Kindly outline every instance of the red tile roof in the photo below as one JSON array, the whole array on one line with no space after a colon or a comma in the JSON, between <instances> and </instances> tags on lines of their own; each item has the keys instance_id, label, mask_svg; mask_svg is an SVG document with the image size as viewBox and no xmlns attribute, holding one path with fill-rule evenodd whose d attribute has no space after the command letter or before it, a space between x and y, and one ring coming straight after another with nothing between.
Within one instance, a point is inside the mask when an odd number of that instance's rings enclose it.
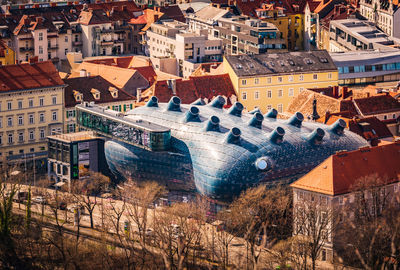
<instances>
[{"instance_id":1,"label":"red tile roof","mask_svg":"<svg viewBox=\"0 0 400 270\"><path fill-rule=\"evenodd\" d=\"M153 67L151 66L147 66L143 67L136 67L131 69L137 70L144 78L146 78L149 83L149 85L151 85L156 81L157 77L156 72L155 72Z\"/></svg>"},{"instance_id":2,"label":"red tile roof","mask_svg":"<svg viewBox=\"0 0 400 270\"><path fill-rule=\"evenodd\" d=\"M97 59L93 60L85 61L86 62L97 64L101 64L105 65L116 66L123 68L128 68L131 66L129 65L133 58L133 56L128 56L126 57L119 57L111 58Z\"/></svg>"},{"instance_id":3,"label":"red tile roof","mask_svg":"<svg viewBox=\"0 0 400 270\"><path fill-rule=\"evenodd\" d=\"M27 89L31 89L55 86L64 85L64 83L61 79L55 67L51 61L47 61L45 62L41 62L30 64L9 65L0 67L0 91L11 91Z\"/></svg>"},{"instance_id":4,"label":"red tile roof","mask_svg":"<svg viewBox=\"0 0 400 270\"><path fill-rule=\"evenodd\" d=\"M354 99L354 103L355 102L362 113L362 114L367 115L377 114L391 112L400 111L400 103L394 98L390 95L382 94L384 95L371 96L366 98Z\"/></svg>"},{"instance_id":5,"label":"red tile roof","mask_svg":"<svg viewBox=\"0 0 400 270\"><path fill-rule=\"evenodd\" d=\"M107 15L103 10L90 10L86 11L82 10L80 13L79 18L79 23L83 24L84 25L93 25L98 24L111 23L111 21Z\"/></svg>"},{"instance_id":6,"label":"red tile roof","mask_svg":"<svg viewBox=\"0 0 400 270\"><path fill-rule=\"evenodd\" d=\"M279 1L279 3L278 3L274 1L263 0L245 1L241 0L237 0L236 3L237 6L242 13L242 14L247 15L253 17L257 17L255 10L260 8L265 4L272 4L276 7L281 7L284 9L284 13L286 14L293 13L293 10L289 3L285 0Z\"/></svg>"},{"instance_id":7,"label":"red tile roof","mask_svg":"<svg viewBox=\"0 0 400 270\"><path fill-rule=\"evenodd\" d=\"M218 95L224 96L228 98L228 102L227 106L231 105L229 98L236 95L228 74L224 74L222 75L189 77L189 80L176 80L176 96L180 97L183 104L189 104L200 98L208 99L210 101L214 97ZM157 81L154 85L143 93L143 97L152 95L157 96L160 102L168 102L173 95L172 90L168 86L167 81Z\"/></svg>"},{"instance_id":8,"label":"red tile roof","mask_svg":"<svg viewBox=\"0 0 400 270\"><path fill-rule=\"evenodd\" d=\"M129 22L131 24L142 25L143 23L143 25L147 24L147 18L145 17L148 17L144 14L136 18L132 18Z\"/></svg>"},{"instance_id":9,"label":"red tile roof","mask_svg":"<svg viewBox=\"0 0 400 270\"><path fill-rule=\"evenodd\" d=\"M333 155L327 159L322 163L307 174L292 184L291 187L320 193L334 196L351 192L358 179L375 174L389 183L399 182L400 178L400 141L395 143L387 144L380 146L365 148L349 152L340 152Z\"/></svg>"},{"instance_id":10,"label":"red tile roof","mask_svg":"<svg viewBox=\"0 0 400 270\"><path fill-rule=\"evenodd\" d=\"M92 101L97 104L133 100L136 98L134 97L118 87L104 79L100 76L94 76L90 77L80 77L63 80L68 85L65 89L64 93L65 103L65 107L73 107L81 102L76 101L74 96L73 91L79 91L83 96L83 101L91 102ZM110 87L118 88L118 97L114 98L109 91ZM100 99L96 100L93 96L91 92L93 88L100 92Z\"/></svg>"}]
</instances>

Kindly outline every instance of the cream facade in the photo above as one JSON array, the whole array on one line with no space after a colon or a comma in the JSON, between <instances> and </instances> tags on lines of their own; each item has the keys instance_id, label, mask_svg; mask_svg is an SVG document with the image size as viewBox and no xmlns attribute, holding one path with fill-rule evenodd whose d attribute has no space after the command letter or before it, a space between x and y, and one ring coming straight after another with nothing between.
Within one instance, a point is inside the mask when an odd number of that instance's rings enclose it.
<instances>
[{"instance_id":1,"label":"cream facade","mask_svg":"<svg viewBox=\"0 0 400 270\"><path fill-rule=\"evenodd\" d=\"M0 92L0 157L5 157L12 158L18 155L24 155L28 153L41 153L47 151L47 147L46 136L63 132L63 99L64 85L52 87L46 87L35 89L20 90L5 92Z\"/></svg>"}]
</instances>

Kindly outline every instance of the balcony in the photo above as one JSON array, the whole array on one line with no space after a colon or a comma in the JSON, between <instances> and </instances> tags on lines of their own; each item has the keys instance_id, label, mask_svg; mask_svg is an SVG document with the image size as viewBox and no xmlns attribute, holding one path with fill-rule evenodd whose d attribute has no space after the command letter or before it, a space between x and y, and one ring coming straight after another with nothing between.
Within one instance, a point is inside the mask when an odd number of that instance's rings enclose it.
<instances>
[{"instance_id":1,"label":"balcony","mask_svg":"<svg viewBox=\"0 0 400 270\"><path fill-rule=\"evenodd\" d=\"M112 41L101 41L101 46L112 46L114 43L114 41L110 40Z\"/></svg>"},{"instance_id":2,"label":"balcony","mask_svg":"<svg viewBox=\"0 0 400 270\"><path fill-rule=\"evenodd\" d=\"M55 50L59 48L58 44L50 44L52 45L48 46L48 50Z\"/></svg>"},{"instance_id":3,"label":"balcony","mask_svg":"<svg viewBox=\"0 0 400 270\"><path fill-rule=\"evenodd\" d=\"M21 47L20 50L20 52L25 52L34 51L34 48L32 47Z\"/></svg>"},{"instance_id":4,"label":"balcony","mask_svg":"<svg viewBox=\"0 0 400 270\"><path fill-rule=\"evenodd\" d=\"M82 46L83 45L82 41L74 41L73 44L73 46Z\"/></svg>"}]
</instances>

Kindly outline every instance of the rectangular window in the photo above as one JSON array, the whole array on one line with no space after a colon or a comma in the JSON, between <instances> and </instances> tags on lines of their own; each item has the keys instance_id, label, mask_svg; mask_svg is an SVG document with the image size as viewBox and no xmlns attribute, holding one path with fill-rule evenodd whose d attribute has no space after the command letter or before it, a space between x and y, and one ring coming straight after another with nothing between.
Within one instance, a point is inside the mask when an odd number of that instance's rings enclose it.
<instances>
[{"instance_id":1,"label":"rectangular window","mask_svg":"<svg viewBox=\"0 0 400 270\"><path fill-rule=\"evenodd\" d=\"M272 91L271 90L267 90L267 98L272 98Z\"/></svg>"},{"instance_id":2,"label":"rectangular window","mask_svg":"<svg viewBox=\"0 0 400 270\"><path fill-rule=\"evenodd\" d=\"M45 137L45 133L44 129L41 129L40 132L40 139L44 139Z\"/></svg>"},{"instance_id":3,"label":"rectangular window","mask_svg":"<svg viewBox=\"0 0 400 270\"><path fill-rule=\"evenodd\" d=\"M255 96L254 97L255 99L259 99L259 91L255 91Z\"/></svg>"},{"instance_id":4,"label":"rectangular window","mask_svg":"<svg viewBox=\"0 0 400 270\"><path fill-rule=\"evenodd\" d=\"M24 133L23 132L19 132L18 138L18 142L23 142L24 140Z\"/></svg>"},{"instance_id":5,"label":"rectangular window","mask_svg":"<svg viewBox=\"0 0 400 270\"><path fill-rule=\"evenodd\" d=\"M304 89L305 88L301 87L299 89L299 93L301 93Z\"/></svg>"},{"instance_id":6,"label":"rectangular window","mask_svg":"<svg viewBox=\"0 0 400 270\"><path fill-rule=\"evenodd\" d=\"M18 125L21 125L19 126L23 125L23 116L21 115L19 116L18 117Z\"/></svg>"},{"instance_id":7,"label":"rectangular window","mask_svg":"<svg viewBox=\"0 0 400 270\"><path fill-rule=\"evenodd\" d=\"M4 127L2 125L2 117L0 117L0 128Z\"/></svg>"},{"instance_id":8,"label":"rectangular window","mask_svg":"<svg viewBox=\"0 0 400 270\"><path fill-rule=\"evenodd\" d=\"M288 78L289 82L293 82L293 76L291 74Z\"/></svg>"},{"instance_id":9,"label":"rectangular window","mask_svg":"<svg viewBox=\"0 0 400 270\"><path fill-rule=\"evenodd\" d=\"M304 75L302 73L299 77L299 81L304 81Z\"/></svg>"},{"instance_id":10,"label":"rectangular window","mask_svg":"<svg viewBox=\"0 0 400 270\"><path fill-rule=\"evenodd\" d=\"M8 135L8 143L11 144L13 143L13 134L11 133L9 134Z\"/></svg>"},{"instance_id":11,"label":"rectangular window","mask_svg":"<svg viewBox=\"0 0 400 270\"><path fill-rule=\"evenodd\" d=\"M39 46L39 54L43 54L43 47L41 46Z\"/></svg>"},{"instance_id":12,"label":"rectangular window","mask_svg":"<svg viewBox=\"0 0 400 270\"><path fill-rule=\"evenodd\" d=\"M44 113L40 113L39 116L39 122L43 123L44 121L45 123L45 118Z\"/></svg>"},{"instance_id":13,"label":"rectangular window","mask_svg":"<svg viewBox=\"0 0 400 270\"><path fill-rule=\"evenodd\" d=\"M44 98L39 98L39 104L40 106L44 106Z\"/></svg>"},{"instance_id":14,"label":"rectangular window","mask_svg":"<svg viewBox=\"0 0 400 270\"><path fill-rule=\"evenodd\" d=\"M247 94L248 93L244 92L242 94L242 99L245 100L247 99Z\"/></svg>"},{"instance_id":15,"label":"rectangular window","mask_svg":"<svg viewBox=\"0 0 400 270\"><path fill-rule=\"evenodd\" d=\"M13 125L13 118L12 117L8 117L7 121L7 125L8 127L12 127Z\"/></svg>"},{"instance_id":16,"label":"rectangular window","mask_svg":"<svg viewBox=\"0 0 400 270\"><path fill-rule=\"evenodd\" d=\"M41 41L43 40L43 33L39 33L38 40Z\"/></svg>"},{"instance_id":17,"label":"rectangular window","mask_svg":"<svg viewBox=\"0 0 400 270\"><path fill-rule=\"evenodd\" d=\"M294 96L294 89L292 88L290 88L288 94L288 96Z\"/></svg>"},{"instance_id":18,"label":"rectangular window","mask_svg":"<svg viewBox=\"0 0 400 270\"><path fill-rule=\"evenodd\" d=\"M272 105L267 105L267 109L268 111L272 109Z\"/></svg>"},{"instance_id":19,"label":"rectangular window","mask_svg":"<svg viewBox=\"0 0 400 270\"><path fill-rule=\"evenodd\" d=\"M29 114L28 118L29 116L29 124L34 124L34 115L33 114Z\"/></svg>"},{"instance_id":20,"label":"rectangular window","mask_svg":"<svg viewBox=\"0 0 400 270\"><path fill-rule=\"evenodd\" d=\"M328 73L328 79L332 79L332 73Z\"/></svg>"},{"instance_id":21,"label":"rectangular window","mask_svg":"<svg viewBox=\"0 0 400 270\"><path fill-rule=\"evenodd\" d=\"M259 79L257 78L255 78L254 82L255 84L259 84Z\"/></svg>"},{"instance_id":22,"label":"rectangular window","mask_svg":"<svg viewBox=\"0 0 400 270\"><path fill-rule=\"evenodd\" d=\"M318 74L313 74L313 80L318 80Z\"/></svg>"},{"instance_id":23,"label":"rectangular window","mask_svg":"<svg viewBox=\"0 0 400 270\"><path fill-rule=\"evenodd\" d=\"M7 103L7 108L8 110L12 110L12 103L13 102L9 101Z\"/></svg>"},{"instance_id":24,"label":"rectangular window","mask_svg":"<svg viewBox=\"0 0 400 270\"><path fill-rule=\"evenodd\" d=\"M0 133L0 146L2 143L2 135Z\"/></svg>"},{"instance_id":25,"label":"rectangular window","mask_svg":"<svg viewBox=\"0 0 400 270\"><path fill-rule=\"evenodd\" d=\"M34 131L29 131L29 140L34 140Z\"/></svg>"},{"instance_id":26,"label":"rectangular window","mask_svg":"<svg viewBox=\"0 0 400 270\"><path fill-rule=\"evenodd\" d=\"M269 83L269 85L272 81L271 77L267 77L267 83Z\"/></svg>"},{"instance_id":27,"label":"rectangular window","mask_svg":"<svg viewBox=\"0 0 400 270\"><path fill-rule=\"evenodd\" d=\"M54 96L52 98L52 104L55 105L57 104L57 98L58 97Z\"/></svg>"},{"instance_id":28,"label":"rectangular window","mask_svg":"<svg viewBox=\"0 0 400 270\"><path fill-rule=\"evenodd\" d=\"M22 109L23 105L22 100L19 100L18 103L18 109Z\"/></svg>"},{"instance_id":29,"label":"rectangular window","mask_svg":"<svg viewBox=\"0 0 400 270\"><path fill-rule=\"evenodd\" d=\"M279 109L277 109L279 113L282 113L283 111L283 104L278 104L277 108Z\"/></svg>"},{"instance_id":30,"label":"rectangular window","mask_svg":"<svg viewBox=\"0 0 400 270\"><path fill-rule=\"evenodd\" d=\"M279 83L283 82L283 77L278 77L278 81Z\"/></svg>"},{"instance_id":31,"label":"rectangular window","mask_svg":"<svg viewBox=\"0 0 400 270\"><path fill-rule=\"evenodd\" d=\"M53 121L57 121L57 113L58 112L54 111L52 113L52 119Z\"/></svg>"},{"instance_id":32,"label":"rectangular window","mask_svg":"<svg viewBox=\"0 0 400 270\"><path fill-rule=\"evenodd\" d=\"M247 81L246 83L246 80L242 80L242 85L246 85Z\"/></svg>"},{"instance_id":33,"label":"rectangular window","mask_svg":"<svg viewBox=\"0 0 400 270\"><path fill-rule=\"evenodd\" d=\"M66 34L65 38L65 42L68 42L68 36Z\"/></svg>"},{"instance_id":34,"label":"rectangular window","mask_svg":"<svg viewBox=\"0 0 400 270\"><path fill-rule=\"evenodd\" d=\"M278 91L278 97L283 97L283 91L284 90L280 89Z\"/></svg>"},{"instance_id":35,"label":"rectangular window","mask_svg":"<svg viewBox=\"0 0 400 270\"><path fill-rule=\"evenodd\" d=\"M28 102L29 107L33 107L34 106L33 103L33 99L29 99Z\"/></svg>"}]
</instances>

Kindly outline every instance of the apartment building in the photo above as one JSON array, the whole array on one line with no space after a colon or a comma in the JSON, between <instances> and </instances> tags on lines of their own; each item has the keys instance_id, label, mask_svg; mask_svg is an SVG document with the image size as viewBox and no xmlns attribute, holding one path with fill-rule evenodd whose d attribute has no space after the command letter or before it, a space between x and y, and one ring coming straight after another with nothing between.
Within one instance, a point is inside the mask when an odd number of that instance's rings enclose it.
<instances>
[{"instance_id":1,"label":"apartment building","mask_svg":"<svg viewBox=\"0 0 400 270\"><path fill-rule=\"evenodd\" d=\"M89 76L83 71L81 77L65 79L64 81L67 86L64 93L65 104L64 125L64 129L66 133L72 133L76 131L76 117L75 106L83 102L92 102L116 111L122 112L126 112L132 109L135 104L135 97L124 91L100 76Z\"/></svg>"},{"instance_id":2,"label":"apartment building","mask_svg":"<svg viewBox=\"0 0 400 270\"><path fill-rule=\"evenodd\" d=\"M207 62L216 62L221 61L223 52L222 47L222 40L208 35L207 30L201 30L194 32L188 30L189 25L178 21L160 21L162 22L153 23L147 33L147 44L151 59L152 58L176 58L176 63L179 76L182 76L186 78L197 68L199 64Z\"/></svg>"},{"instance_id":3,"label":"apartment building","mask_svg":"<svg viewBox=\"0 0 400 270\"><path fill-rule=\"evenodd\" d=\"M269 52L286 51L286 43L283 35L274 24L266 22L246 16L232 16L228 18L220 18L217 25L214 27L213 36L217 38L221 38L223 41L225 53L232 55L245 54L259 54Z\"/></svg>"},{"instance_id":4,"label":"apartment building","mask_svg":"<svg viewBox=\"0 0 400 270\"><path fill-rule=\"evenodd\" d=\"M292 184L293 194L294 222L293 226L294 230L294 235L303 235L307 230L302 230L302 226L307 226L307 224L301 224L301 216L304 211L307 211L306 207L314 207L323 216L328 216L327 225L321 227L326 235L321 235L321 239L322 248L318 255L319 260L330 262L342 262L340 257L349 253L350 245L344 246L335 228L339 228L341 223L357 218L353 205L357 202L357 182L366 177L373 177L380 178L382 185L374 188L380 193L374 195L376 200L384 199L387 203L400 193L400 173L398 164L400 164L400 142L396 142L380 146L361 148L361 149L349 152L338 152L327 159L307 174ZM367 191L365 198L368 200L368 206L373 207L374 203L371 201L373 197L372 190ZM366 211L374 211L372 208Z\"/></svg>"},{"instance_id":5,"label":"apartment building","mask_svg":"<svg viewBox=\"0 0 400 270\"><path fill-rule=\"evenodd\" d=\"M107 55L125 53L142 53L139 34L140 29L135 25L128 22L142 15L143 11L130 1L120 1L84 5L71 2L65 5L55 3L12 6L7 6L6 15L0 18L0 36L16 53L17 62L27 61L34 56L38 56L39 61L52 60L55 64L66 58L67 52L82 52L84 57L99 55Z\"/></svg>"},{"instance_id":6,"label":"apartment building","mask_svg":"<svg viewBox=\"0 0 400 270\"><path fill-rule=\"evenodd\" d=\"M277 109L281 113L285 111L290 103L299 93L308 88L338 86L338 71L327 51L320 50L318 51L296 52L272 53L251 56L247 55L229 56L224 56L224 71L228 73L234 86L238 101L242 102L248 111L258 108L264 113L273 108Z\"/></svg>"},{"instance_id":7,"label":"apartment building","mask_svg":"<svg viewBox=\"0 0 400 270\"><path fill-rule=\"evenodd\" d=\"M27 154L35 154L35 156L44 158L47 154L47 148L46 137L49 135L63 132L64 99L63 95L65 86L53 64L49 61L30 64L10 65L0 67L0 155L10 160L22 158Z\"/></svg>"},{"instance_id":8,"label":"apartment building","mask_svg":"<svg viewBox=\"0 0 400 270\"><path fill-rule=\"evenodd\" d=\"M360 13L366 18L370 21L373 22L388 35L392 37L400 38L400 3L397 1L383 0L385 1L371 0L360 0L359 4L360 6Z\"/></svg>"},{"instance_id":9,"label":"apartment building","mask_svg":"<svg viewBox=\"0 0 400 270\"><path fill-rule=\"evenodd\" d=\"M8 65L15 64L15 54L13 50L2 40L0 38L0 64L3 65Z\"/></svg>"},{"instance_id":10,"label":"apartment building","mask_svg":"<svg viewBox=\"0 0 400 270\"><path fill-rule=\"evenodd\" d=\"M373 23L357 19L345 19L343 20L334 20L330 22L329 39L329 51L334 52L341 52L361 50L367 50L378 49L395 51L399 51L400 47L400 39L396 39L389 36L377 28Z\"/></svg>"},{"instance_id":11,"label":"apartment building","mask_svg":"<svg viewBox=\"0 0 400 270\"><path fill-rule=\"evenodd\" d=\"M369 50L367 51L352 51L341 53L332 53L330 54L335 64L338 68L339 74L339 85L364 85L385 82L395 82L400 80L400 51L391 51Z\"/></svg>"}]
</instances>

